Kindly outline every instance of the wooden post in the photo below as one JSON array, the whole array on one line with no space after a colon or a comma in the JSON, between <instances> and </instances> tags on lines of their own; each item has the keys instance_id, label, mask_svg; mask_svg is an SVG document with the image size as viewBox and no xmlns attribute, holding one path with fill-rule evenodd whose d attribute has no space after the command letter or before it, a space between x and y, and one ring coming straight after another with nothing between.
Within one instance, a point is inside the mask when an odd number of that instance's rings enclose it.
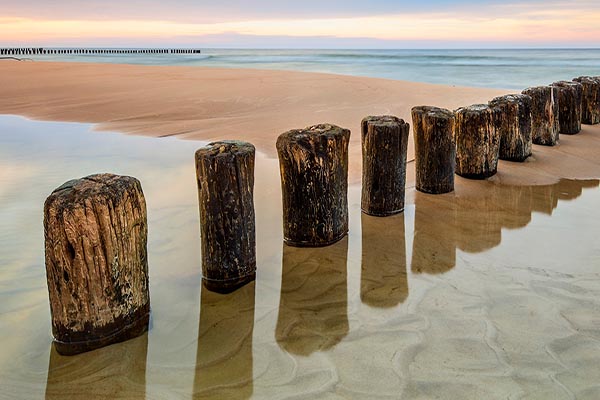
<instances>
[{"instance_id":1,"label":"wooden post","mask_svg":"<svg viewBox=\"0 0 600 400\"><path fill-rule=\"evenodd\" d=\"M410 125L403 120L393 116L370 116L363 119L361 124L362 128L362 193L361 208L364 213L376 216L386 216L399 213L404 210L405 194L407 150Z\"/></svg>"},{"instance_id":2,"label":"wooden post","mask_svg":"<svg viewBox=\"0 0 600 400\"><path fill-rule=\"evenodd\" d=\"M255 280L256 270L255 216L253 199L254 179L255 147L250 143L238 141L221 141L211 143L197 151L195 155L199 199L201 232L203 283L207 289L221 293L231 292Z\"/></svg>"},{"instance_id":3,"label":"wooden post","mask_svg":"<svg viewBox=\"0 0 600 400\"><path fill-rule=\"evenodd\" d=\"M540 86L526 89L522 93L531 97L532 101L531 113L532 115L532 143L540 145L555 146L559 139L559 122L558 117L559 113L558 94L558 88L550 86Z\"/></svg>"},{"instance_id":4,"label":"wooden post","mask_svg":"<svg viewBox=\"0 0 600 400\"><path fill-rule=\"evenodd\" d=\"M413 131L415 150L416 176L416 189L421 192L433 194L442 194L454 191L454 180L456 157L456 147L454 137L454 115L450 110L427 106L420 106L412 108Z\"/></svg>"},{"instance_id":5,"label":"wooden post","mask_svg":"<svg viewBox=\"0 0 600 400\"><path fill-rule=\"evenodd\" d=\"M499 155L500 139L499 134L495 127L494 123L496 111L492 110L488 105L481 104L457 109L455 113L455 137L457 149L456 166L456 173L461 176L471 179L484 179L496 175Z\"/></svg>"},{"instance_id":6,"label":"wooden post","mask_svg":"<svg viewBox=\"0 0 600 400\"><path fill-rule=\"evenodd\" d=\"M600 79L586 76L584 77L579 77L574 79L575 82L582 84L582 124L594 125L600 123Z\"/></svg>"},{"instance_id":7,"label":"wooden post","mask_svg":"<svg viewBox=\"0 0 600 400\"><path fill-rule=\"evenodd\" d=\"M581 84L576 82L560 81L552 84L551 86L558 88L559 115L560 133L570 135L579 133L581 130L581 120L582 102L583 88Z\"/></svg>"},{"instance_id":8,"label":"wooden post","mask_svg":"<svg viewBox=\"0 0 600 400\"><path fill-rule=\"evenodd\" d=\"M54 191L47 199L44 206L45 257L54 338L56 350L63 355L77 354L129 339L140 335L147 330L150 310L148 285L146 204L140 183L136 178L107 174L99 174L67 182Z\"/></svg>"},{"instance_id":9,"label":"wooden post","mask_svg":"<svg viewBox=\"0 0 600 400\"><path fill-rule=\"evenodd\" d=\"M280 135L277 141L277 149L279 158L282 187L283 207L283 222L284 240L288 245L303 247L317 247L330 245L342 239L348 233L348 203L347 199L348 179L348 150L350 131L330 124L322 124L298 130L292 130Z\"/></svg>"},{"instance_id":10,"label":"wooden post","mask_svg":"<svg viewBox=\"0 0 600 400\"><path fill-rule=\"evenodd\" d=\"M526 160L532 153L532 137L531 128L532 126L531 113L532 100L530 96L519 94L514 94L494 98L489 104L490 107L496 109L494 121L496 129L500 136L500 143L499 158L503 160L522 162Z\"/></svg>"}]
</instances>

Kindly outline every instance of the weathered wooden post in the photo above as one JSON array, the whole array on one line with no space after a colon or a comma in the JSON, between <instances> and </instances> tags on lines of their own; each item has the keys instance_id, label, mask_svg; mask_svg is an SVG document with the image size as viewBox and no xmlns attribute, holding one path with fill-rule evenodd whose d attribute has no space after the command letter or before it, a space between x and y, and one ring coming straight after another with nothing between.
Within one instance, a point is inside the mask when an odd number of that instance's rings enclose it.
<instances>
[{"instance_id":1,"label":"weathered wooden post","mask_svg":"<svg viewBox=\"0 0 600 400\"><path fill-rule=\"evenodd\" d=\"M305 247L317 247L330 245L342 239L348 233L348 203L347 199L348 179L348 150L350 131L330 124L322 124L298 130L292 130L280 135L277 141L277 149L279 158L282 187L283 207L283 227L285 243L292 246Z\"/></svg>"},{"instance_id":2,"label":"weathered wooden post","mask_svg":"<svg viewBox=\"0 0 600 400\"><path fill-rule=\"evenodd\" d=\"M472 179L484 179L496 175L499 155L500 139L499 134L495 127L494 123L496 111L484 104L479 104L457 109L455 115L456 165L456 173L461 176Z\"/></svg>"},{"instance_id":3,"label":"weathered wooden post","mask_svg":"<svg viewBox=\"0 0 600 400\"><path fill-rule=\"evenodd\" d=\"M494 121L495 127L500 137L500 141L499 158L503 160L522 162L526 160L532 153L532 137L531 128L532 126L531 113L532 100L530 96L521 94L512 94L494 98L489 104L491 108L496 109Z\"/></svg>"},{"instance_id":4,"label":"weathered wooden post","mask_svg":"<svg viewBox=\"0 0 600 400\"><path fill-rule=\"evenodd\" d=\"M581 84L577 82L560 81L552 84L551 86L558 88L559 115L560 133L570 135L579 133L581 130L581 120L582 102L583 88Z\"/></svg>"},{"instance_id":5,"label":"weathered wooden post","mask_svg":"<svg viewBox=\"0 0 600 400\"><path fill-rule=\"evenodd\" d=\"M256 270L255 216L253 199L254 179L255 147L250 143L239 141L221 141L211 143L200 149L195 154L200 213L203 281L206 288L212 291L223 293L231 292L255 280Z\"/></svg>"},{"instance_id":6,"label":"weathered wooden post","mask_svg":"<svg viewBox=\"0 0 600 400\"><path fill-rule=\"evenodd\" d=\"M56 350L61 354L70 355L81 353L138 336L147 330L149 320L150 304L148 285L146 204L140 183L136 178L106 174L99 174L67 182L55 190L47 199L44 206L45 260L54 338Z\"/></svg>"},{"instance_id":7,"label":"weathered wooden post","mask_svg":"<svg viewBox=\"0 0 600 400\"><path fill-rule=\"evenodd\" d=\"M526 89L522 93L531 97L532 101L531 113L532 121L532 143L540 145L552 146L556 145L559 139L559 122L558 117L559 113L558 94L558 88L550 86L539 86Z\"/></svg>"},{"instance_id":8,"label":"weathered wooden post","mask_svg":"<svg viewBox=\"0 0 600 400\"><path fill-rule=\"evenodd\" d=\"M413 131L415 150L416 176L416 189L421 192L433 194L442 194L454 191L454 180L456 157L456 147L454 137L454 115L450 110L427 106L420 106L412 108Z\"/></svg>"},{"instance_id":9,"label":"weathered wooden post","mask_svg":"<svg viewBox=\"0 0 600 400\"><path fill-rule=\"evenodd\" d=\"M370 116L363 119L361 124L362 130L361 138L362 144L362 193L361 208L364 213L376 216L386 216L396 214L404 210L405 195L407 150L410 125L403 120L393 116Z\"/></svg>"},{"instance_id":10,"label":"weathered wooden post","mask_svg":"<svg viewBox=\"0 0 600 400\"><path fill-rule=\"evenodd\" d=\"M582 84L582 124L594 125L600 123L600 79L587 76L575 78L574 81Z\"/></svg>"}]
</instances>

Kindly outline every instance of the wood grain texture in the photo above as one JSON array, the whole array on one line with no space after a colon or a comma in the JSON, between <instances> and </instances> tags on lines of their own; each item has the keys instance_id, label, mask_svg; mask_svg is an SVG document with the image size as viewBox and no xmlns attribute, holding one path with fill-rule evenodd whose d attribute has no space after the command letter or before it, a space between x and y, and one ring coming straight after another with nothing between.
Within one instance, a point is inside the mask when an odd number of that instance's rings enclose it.
<instances>
[{"instance_id":1,"label":"wood grain texture","mask_svg":"<svg viewBox=\"0 0 600 400\"><path fill-rule=\"evenodd\" d=\"M560 81L552 84L551 86L558 88L559 116L560 134L572 135L581 132L581 122L583 87L579 82Z\"/></svg>"},{"instance_id":2,"label":"wood grain texture","mask_svg":"<svg viewBox=\"0 0 600 400\"><path fill-rule=\"evenodd\" d=\"M454 138L454 115L451 111L435 107L420 106L412 108L412 114L415 150L416 176L416 189L421 192L433 194L442 194L454 191L454 178L456 162L456 144Z\"/></svg>"},{"instance_id":3,"label":"wood grain texture","mask_svg":"<svg viewBox=\"0 0 600 400\"><path fill-rule=\"evenodd\" d=\"M209 290L228 293L254 280L256 275L256 256L255 215L253 198L254 180L255 148L251 143L237 141L212 142L195 153L200 212L203 283Z\"/></svg>"},{"instance_id":4,"label":"wood grain texture","mask_svg":"<svg viewBox=\"0 0 600 400\"><path fill-rule=\"evenodd\" d=\"M135 337L147 330L150 307L148 284L146 204L140 183L136 178L106 174L101 174L70 181L57 188L47 199L44 206L45 257L54 338L57 351L62 354L76 354Z\"/></svg>"},{"instance_id":5,"label":"wood grain texture","mask_svg":"<svg viewBox=\"0 0 600 400\"><path fill-rule=\"evenodd\" d=\"M531 113L532 100L530 96L521 94L512 94L494 98L489 104L490 107L497 110L494 114L494 123L500 137L500 141L499 158L503 160L522 162L526 160L532 153L532 137L531 128L532 126Z\"/></svg>"},{"instance_id":6,"label":"wood grain texture","mask_svg":"<svg viewBox=\"0 0 600 400\"><path fill-rule=\"evenodd\" d=\"M350 137L350 131L330 124L322 124L303 129L289 131L279 136L276 144L279 157L283 203L283 223L284 239L286 243L293 246L308 247L328 246L342 239L348 233L348 148Z\"/></svg>"},{"instance_id":7,"label":"wood grain texture","mask_svg":"<svg viewBox=\"0 0 600 400\"><path fill-rule=\"evenodd\" d=\"M386 216L399 213L404 210L405 196L407 151L410 126L403 120L393 116L370 116L363 119L361 124L362 162L362 187L361 208L364 213L376 216Z\"/></svg>"},{"instance_id":8,"label":"wood grain texture","mask_svg":"<svg viewBox=\"0 0 600 400\"><path fill-rule=\"evenodd\" d=\"M472 179L483 179L496 175L499 155L500 139L499 133L496 128L494 122L497 111L484 104L478 104L456 110L455 115L455 137L457 149L456 152L456 173L461 176Z\"/></svg>"},{"instance_id":9,"label":"wood grain texture","mask_svg":"<svg viewBox=\"0 0 600 400\"><path fill-rule=\"evenodd\" d=\"M600 123L600 78L586 76L573 79L582 85L582 114L581 116L583 124L594 125Z\"/></svg>"},{"instance_id":10,"label":"wood grain texture","mask_svg":"<svg viewBox=\"0 0 600 400\"><path fill-rule=\"evenodd\" d=\"M558 88L550 86L538 86L525 89L522 93L531 97L532 101L531 111L532 125L532 142L539 145L554 146L558 143L560 130L559 117Z\"/></svg>"}]
</instances>

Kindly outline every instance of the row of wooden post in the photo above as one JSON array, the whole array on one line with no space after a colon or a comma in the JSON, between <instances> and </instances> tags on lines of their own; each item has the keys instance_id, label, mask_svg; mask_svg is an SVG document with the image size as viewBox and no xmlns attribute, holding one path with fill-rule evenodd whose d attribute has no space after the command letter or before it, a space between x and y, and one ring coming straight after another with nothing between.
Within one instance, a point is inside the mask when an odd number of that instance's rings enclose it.
<instances>
[{"instance_id":1,"label":"row of wooden post","mask_svg":"<svg viewBox=\"0 0 600 400\"><path fill-rule=\"evenodd\" d=\"M91 55L106 54L201 54L201 49L107 49L95 48L81 49L83 48L69 49L41 48L0 48L0 56L7 55L21 55L19 56L28 55L82 55L87 54Z\"/></svg>"},{"instance_id":2,"label":"row of wooden post","mask_svg":"<svg viewBox=\"0 0 600 400\"><path fill-rule=\"evenodd\" d=\"M413 109L414 130L417 171L417 189L429 193L442 193L453 190L452 185L446 185L444 190L431 190L429 186L442 182L436 176L441 168L447 177L457 174L466 178L484 179L496 174L499 159L504 160L522 162L532 155L532 144L551 146L557 145L559 134L573 135L581 131L581 123L592 124L600 123L600 78L582 77L569 82L561 81L551 85L526 89L520 94L502 96L494 99L487 104L481 104L460 108L454 112L430 107L424 107ZM446 148L456 146L456 156L450 153ZM425 114L430 120L426 123L418 123ZM434 167L430 159L437 160ZM444 138L443 147L438 143ZM453 117L454 122L447 122Z\"/></svg>"},{"instance_id":3,"label":"row of wooden post","mask_svg":"<svg viewBox=\"0 0 600 400\"><path fill-rule=\"evenodd\" d=\"M147 330L150 310L148 282L146 205L140 182L131 177L102 174L67 182L55 190L47 199L44 208L45 260L56 349L62 354L76 354L137 336ZM600 123L600 78L579 78L574 82L559 82L550 86L527 89L522 94L499 97L486 104L464 107L455 111L423 106L412 109L416 163L416 190L438 195L454 190L454 173L469 178L482 179L495 174L499 159L522 161L532 154L532 143L552 146L558 142L558 133L576 134L582 123ZM195 159L200 211L203 285L210 290L226 294L256 279L256 245L254 199L255 147L250 143L238 141L212 142L196 152ZM348 231L348 154L350 131L329 123L282 133L276 143L280 166L283 207L283 237L287 246L314 247L331 245L346 236ZM404 211L409 124L394 116L365 117L361 125L363 176L361 207L365 214L387 216Z\"/></svg>"}]
</instances>

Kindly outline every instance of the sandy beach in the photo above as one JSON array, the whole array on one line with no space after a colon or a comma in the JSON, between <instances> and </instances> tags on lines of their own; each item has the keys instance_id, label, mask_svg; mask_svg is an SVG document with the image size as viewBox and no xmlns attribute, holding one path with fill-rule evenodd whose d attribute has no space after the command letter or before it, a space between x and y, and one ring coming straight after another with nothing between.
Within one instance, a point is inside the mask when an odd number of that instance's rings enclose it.
<instances>
[{"instance_id":1,"label":"sandy beach","mask_svg":"<svg viewBox=\"0 0 600 400\"><path fill-rule=\"evenodd\" d=\"M5 61L0 62L0 112L39 120L90 123L97 130L132 134L90 133L86 125L31 121L1 116L0 216L7 226L0 234L0 336L7 338L0 354L0 383L7 397L59 399L126 398L320 398L495 399L518 398L545 399L598 398L599 323L598 218L600 163L600 126L586 126L579 135L561 137L558 147L534 146L534 155L525 163L500 162L498 174L486 182L456 178L456 192L435 197L414 191L414 163L408 163L406 212L389 218L368 217L360 214L360 121L365 115L394 114L410 122L410 107L423 104L451 108L484 102L508 90L464 88L325 74L226 69ZM61 357L52 347L43 255L43 241L40 208L49 192L67 179L108 170L140 178L148 201L150 285L153 323L148 335L76 357ZM201 289L198 207L192 156L198 142L177 140L244 139L258 146L255 195L258 269L256 282L226 297ZM324 249L294 249L282 244L279 174L274 141L283 131L326 121L352 129L349 238Z\"/></svg>"},{"instance_id":2,"label":"sandy beach","mask_svg":"<svg viewBox=\"0 0 600 400\"><path fill-rule=\"evenodd\" d=\"M431 105L451 109L488 101L496 96L507 94L510 90L456 87L370 78L298 72L239 69L218 69L190 67L136 66L131 65L5 61L0 64L0 85L3 89L0 105L0 113L20 115L41 120L83 122L96 124L97 129L158 137L175 136L180 138L201 140L240 139L250 141L267 156L275 157L275 142L278 135L288 130L327 122L351 129L350 162L351 182L358 183L360 178L360 121L364 116L391 114L410 122L410 109L417 105ZM596 177L599 166L596 155L600 140L592 134L600 132L600 127L584 126L582 133L573 137L562 135L560 146L553 148L535 146L534 156L524 164L501 162L499 173L494 179L509 184L553 184L560 178L584 179ZM415 157L411 139L409 145L409 159ZM413 175L408 174L408 185L414 181Z\"/></svg>"}]
</instances>

